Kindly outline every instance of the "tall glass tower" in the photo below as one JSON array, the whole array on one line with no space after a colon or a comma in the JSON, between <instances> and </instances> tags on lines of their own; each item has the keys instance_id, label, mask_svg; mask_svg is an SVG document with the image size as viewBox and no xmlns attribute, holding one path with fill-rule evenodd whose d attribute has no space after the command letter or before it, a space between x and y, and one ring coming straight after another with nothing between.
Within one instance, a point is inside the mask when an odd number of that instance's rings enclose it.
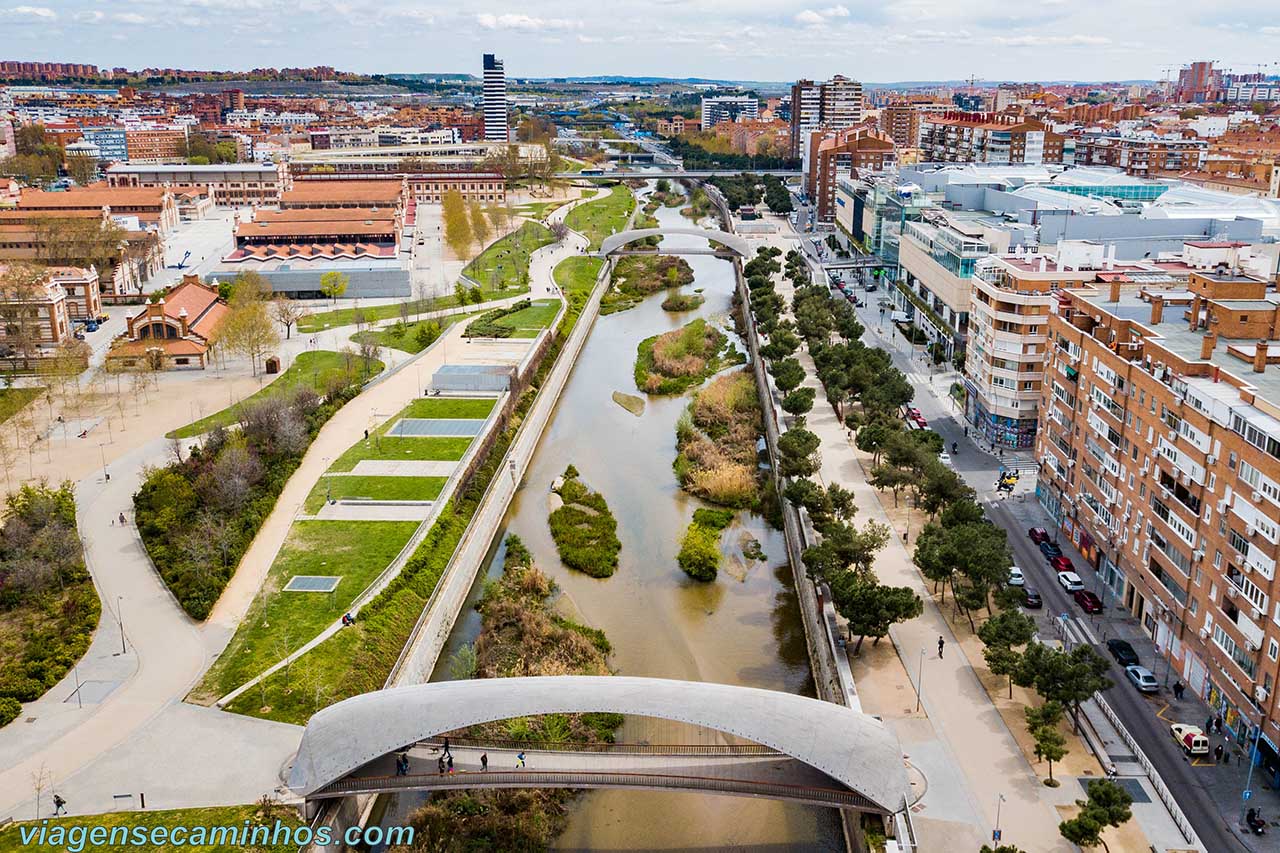
<instances>
[{"instance_id":1,"label":"tall glass tower","mask_svg":"<svg viewBox=\"0 0 1280 853\"><path fill-rule=\"evenodd\" d=\"M509 138L508 131L508 115L504 63L493 54L483 54L483 95L484 139L488 141L507 142Z\"/></svg>"}]
</instances>

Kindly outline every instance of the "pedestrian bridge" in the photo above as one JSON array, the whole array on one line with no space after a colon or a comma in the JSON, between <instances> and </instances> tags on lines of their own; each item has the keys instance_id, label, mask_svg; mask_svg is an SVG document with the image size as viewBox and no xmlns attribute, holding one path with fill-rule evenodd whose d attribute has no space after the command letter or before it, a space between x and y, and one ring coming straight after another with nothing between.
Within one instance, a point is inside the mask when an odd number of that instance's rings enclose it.
<instances>
[{"instance_id":1,"label":"pedestrian bridge","mask_svg":"<svg viewBox=\"0 0 1280 853\"><path fill-rule=\"evenodd\" d=\"M887 814L902 810L908 790L907 772L897 739L880 721L842 706L780 692L726 685L631 677L555 676L442 682L385 690L351 698L318 712L307 725L289 777L289 787L310 801L389 791L527 787L665 789L759 797ZM455 774L438 772L438 736L480 723L536 715L595 711L659 718L713 729L752 743L711 745L543 744L537 748L516 742L451 740ZM407 749L411 764L407 775L395 775L395 754ZM526 766L517 767L516 753L525 750ZM480 754L488 753L488 769L481 770Z\"/></svg>"},{"instance_id":2,"label":"pedestrian bridge","mask_svg":"<svg viewBox=\"0 0 1280 853\"><path fill-rule=\"evenodd\" d=\"M699 237L719 244L727 251L745 259L750 253L750 248L746 240L739 236L724 231L698 228L648 228L630 230L611 235L603 240L600 251L602 256L625 253L624 247L637 241L653 236L683 235ZM661 250L662 254L707 254L715 251L704 247L673 248L664 246Z\"/></svg>"}]
</instances>

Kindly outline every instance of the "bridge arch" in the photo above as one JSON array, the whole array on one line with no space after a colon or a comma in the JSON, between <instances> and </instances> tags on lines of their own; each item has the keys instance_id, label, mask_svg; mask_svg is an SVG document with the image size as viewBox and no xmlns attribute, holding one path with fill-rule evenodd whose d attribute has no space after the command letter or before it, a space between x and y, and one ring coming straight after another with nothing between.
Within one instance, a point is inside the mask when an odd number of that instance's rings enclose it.
<instances>
[{"instance_id":1,"label":"bridge arch","mask_svg":"<svg viewBox=\"0 0 1280 853\"><path fill-rule=\"evenodd\" d=\"M842 706L781 692L722 684L617 676L548 676L437 682L373 692L348 699L320 711L309 720L289 777L289 788L307 798L363 766L418 741L475 724L513 718L556 713L610 712L660 718L711 728L767 746L828 775L887 814L901 810L909 787L903 757L896 736L880 721Z\"/></svg>"},{"instance_id":2,"label":"bridge arch","mask_svg":"<svg viewBox=\"0 0 1280 853\"><path fill-rule=\"evenodd\" d=\"M680 235L695 236L717 243L740 257L745 258L750 255L750 247L746 240L739 236L726 231L696 228L648 228L624 231L606 237L602 242L600 254L607 256L620 250L631 243L653 236ZM672 254L680 251L662 249L661 253Z\"/></svg>"}]
</instances>

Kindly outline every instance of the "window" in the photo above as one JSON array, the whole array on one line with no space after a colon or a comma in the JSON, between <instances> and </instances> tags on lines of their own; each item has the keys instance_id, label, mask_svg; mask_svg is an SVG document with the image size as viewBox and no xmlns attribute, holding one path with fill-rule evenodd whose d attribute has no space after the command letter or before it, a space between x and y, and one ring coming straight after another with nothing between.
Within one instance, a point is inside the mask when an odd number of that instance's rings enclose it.
<instances>
[{"instance_id":1,"label":"window","mask_svg":"<svg viewBox=\"0 0 1280 853\"><path fill-rule=\"evenodd\" d=\"M1267 656L1273 662L1280 658L1280 644L1274 639L1269 639Z\"/></svg>"}]
</instances>

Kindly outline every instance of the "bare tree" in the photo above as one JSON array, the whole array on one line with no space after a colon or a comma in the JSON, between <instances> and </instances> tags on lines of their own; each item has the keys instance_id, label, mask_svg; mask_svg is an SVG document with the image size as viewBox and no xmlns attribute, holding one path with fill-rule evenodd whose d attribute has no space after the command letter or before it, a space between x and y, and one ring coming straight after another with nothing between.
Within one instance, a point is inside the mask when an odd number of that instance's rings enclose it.
<instances>
[{"instance_id":1,"label":"bare tree","mask_svg":"<svg viewBox=\"0 0 1280 853\"><path fill-rule=\"evenodd\" d=\"M30 359L39 356L42 334L42 324L38 302L47 280L48 273L42 266L28 263L12 263L0 270L0 323L5 329L5 347L13 356L21 357L24 368L30 366Z\"/></svg>"},{"instance_id":2,"label":"bare tree","mask_svg":"<svg viewBox=\"0 0 1280 853\"><path fill-rule=\"evenodd\" d=\"M307 312L303 306L291 299L282 295L278 295L271 302L272 315L277 323L283 326L286 332L286 339L290 339L292 328Z\"/></svg>"},{"instance_id":3,"label":"bare tree","mask_svg":"<svg viewBox=\"0 0 1280 853\"><path fill-rule=\"evenodd\" d=\"M45 790L51 785L52 781L51 775L46 765L42 763L39 768L31 773L31 779L35 794L35 819L40 820L41 799Z\"/></svg>"},{"instance_id":4,"label":"bare tree","mask_svg":"<svg viewBox=\"0 0 1280 853\"><path fill-rule=\"evenodd\" d=\"M251 358L252 375L256 376L260 359L281 342L279 336L263 302L254 300L240 301L233 296L232 308L218 330L217 339L220 345L226 347L229 352L236 353Z\"/></svg>"}]
</instances>

